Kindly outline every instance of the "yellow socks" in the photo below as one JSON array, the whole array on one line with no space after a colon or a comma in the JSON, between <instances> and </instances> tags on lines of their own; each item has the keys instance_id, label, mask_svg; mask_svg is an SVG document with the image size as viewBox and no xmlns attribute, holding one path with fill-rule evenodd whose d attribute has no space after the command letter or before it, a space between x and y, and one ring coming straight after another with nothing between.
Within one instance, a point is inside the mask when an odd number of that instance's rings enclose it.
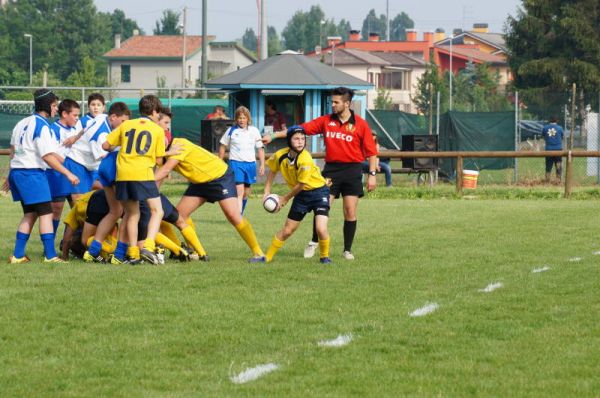
<instances>
[{"instance_id":1,"label":"yellow socks","mask_svg":"<svg viewBox=\"0 0 600 398\"><path fill-rule=\"evenodd\" d=\"M129 246L127 250L127 256L132 259L140 259L140 251L138 246Z\"/></svg>"},{"instance_id":2,"label":"yellow socks","mask_svg":"<svg viewBox=\"0 0 600 398\"><path fill-rule=\"evenodd\" d=\"M244 218L238 225L234 226L242 238L244 240L255 256L264 256L263 252L257 240L256 236L250 223Z\"/></svg>"},{"instance_id":3,"label":"yellow socks","mask_svg":"<svg viewBox=\"0 0 600 398\"><path fill-rule=\"evenodd\" d=\"M187 243L191 245L192 247L200 257L205 256L206 252L201 243L197 235L193 226L188 226L181 231L182 234Z\"/></svg>"},{"instance_id":4,"label":"yellow socks","mask_svg":"<svg viewBox=\"0 0 600 398\"><path fill-rule=\"evenodd\" d=\"M266 262L270 262L273 258L279 249L284 246L284 241L279 240L275 235L272 240L271 245L268 249L265 255Z\"/></svg>"},{"instance_id":5,"label":"yellow socks","mask_svg":"<svg viewBox=\"0 0 600 398\"><path fill-rule=\"evenodd\" d=\"M169 250L176 255L180 255L180 246L179 246L166 236L159 232L156 237L156 244L162 245L165 248Z\"/></svg>"},{"instance_id":6,"label":"yellow socks","mask_svg":"<svg viewBox=\"0 0 600 398\"><path fill-rule=\"evenodd\" d=\"M330 239L331 238L326 238L328 239L320 240L318 241L319 245L320 257L321 258L329 257Z\"/></svg>"},{"instance_id":7,"label":"yellow socks","mask_svg":"<svg viewBox=\"0 0 600 398\"><path fill-rule=\"evenodd\" d=\"M175 231L175 229L172 224L162 221L160 227L160 232L167 238L172 242L178 246L181 246L181 243Z\"/></svg>"},{"instance_id":8,"label":"yellow socks","mask_svg":"<svg viewBox=\"0 0 600 398\"><path fill-rule=\"evenodd\" d=\"M151 239L145 239L144 243L143 248L148 250L154 253L156 247L155 245L155 241Z\"/></svg>"}]
</instances>

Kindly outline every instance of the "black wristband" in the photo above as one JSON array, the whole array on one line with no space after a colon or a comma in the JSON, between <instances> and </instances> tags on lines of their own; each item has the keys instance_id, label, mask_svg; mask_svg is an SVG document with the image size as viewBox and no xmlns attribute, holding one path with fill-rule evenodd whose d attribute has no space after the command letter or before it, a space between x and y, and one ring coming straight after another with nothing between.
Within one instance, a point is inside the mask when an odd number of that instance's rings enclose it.
<instances>
[{"instance_id":1,"label":"black wristband","mask_svg":"<svg viewBox=\"0 0 600 398\"><path fill-rule=\"evenodd\" d=\"M369 172L368 174L372 176L376 176L377 172L375 171L369 171Z\"/></svg>"}]
</instances>

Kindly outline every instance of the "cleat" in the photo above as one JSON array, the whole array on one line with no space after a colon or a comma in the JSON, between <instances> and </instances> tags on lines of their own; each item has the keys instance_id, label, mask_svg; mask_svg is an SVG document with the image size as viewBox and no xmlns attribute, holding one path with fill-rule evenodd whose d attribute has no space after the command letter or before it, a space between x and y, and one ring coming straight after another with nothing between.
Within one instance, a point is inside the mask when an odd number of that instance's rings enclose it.
<instances>
[{"instance_id":1,"label":"cleat","mask_svg":"<svg viewBox=\"0 0 600 398\"><path fill-rule=\"evenodd\" d=\"M251 263L262 263L266 262L265 256L256 255L254 256L248 260Z\"/></svg>"},{"instance_id":2,"label":"cleat","mask_svg":"<svg viewBox=\"0 0 600 398\"><path fill-rule=\"evenodd\" d=\"M45 257L43 262L46 263L68 263L68 261L64 260L61 258L57 256L49 259Z\"/></svg>"},{"instance_id":3,"label":"cleat","mask_svg":"<svg viewBox=\"0 0 600 398\"><path fill-rule=\"evenodd\" d=\"M137 265L141 265L143 262L143 260L139 258L135 259L133 258L129 258L123 263L135 266Z\"/></svg>"},{"instance_id":4,"label":"cleat","mask_svg":"<svg viewBox=\"0 0 600 398\"><path fill-rule=\"evenodd\" d=\"M12 264L22 264L27 263L31 261L27 256L24 256L20 258L16 258L14 255L9 258L9 263Z\"/></svg>"},{"instance_id":5,"label":"cleat","mask_svg":"<svg viewBox=\"0 0 600 398\"><path fill-rule=\"evenodd\" d=\"M190 256L186 248L182 247L180 249L180 254L176 257L182 262L189 262L190 260Z\"/></svg>"},{"instance_id":6,"label":"cleat","mask_svg":"<svg viewBox=\"0 0 600 398\"><path fill-rule=\"evenodd\" d=\"M113 255L110 258L110 264L115 265L120 265L125 263L126 262L125 260L121 260L117 258Z\"/></svg>"},{"instance_id":7,"label":"cleat","mask_svg":"<svg viewBox=\"0 0 600 398\"><path fill-rule=\"evenodd\" d=\"M204 255L202 256L198 256L198 259L199 261L208 262L210 261L210 259L208 255Z\"/></svg>"},{"instance_id":8,"label":"cleat","mask_svg":"<svg viewBox=\"0 0 600 398\"><path fill-rule=\"evenodd\" d=\"M189 257L190 261L205 261L201 258L206 256L200 256L194 251L189 253Z\"/></svg>"},{"instance_id":9,"label":"cleat","mask_svg":"<svg viewBox=\"0 0 600 398\"><path fill-rule=\"evenodd\" d=\"M143 247L140 251L140 258L152 264L157 265L159 264L159 260L156 254L153 252Z\"/></svg>"},{"instance_id":10,"label":"cleat","mask_svg":"<svg viewBox=\"0 0 600 398\"><path fill-rule=\"evenodd\" d=\"M156 247L155 253L158 260L158 264L163 265L165 264L165 250L163 246L161 245L160 245Z\"/></svg>"},{"instance_id":11,"label":"cleat","mask_svg":"<svg viewBox=\"0 0 600 398\"><path fill-rule=\"evenodd\" d=\"M332 260L328 257L323 257L319 259L320 263L325 264L331 264L332 262Z\"/></svg>"},{"instance_id":12,"label":"cleat","mask_svg":"<svg viewBox=\"0 0 600 398\"><path fill-rule=\"evenodd\" d=\"M355 258L353 254L349 251L344 251L342 255L343 258L347 260L354 260Z\"/></svg>"},{"instance_id":13,"label":"cleat","mask_svg":"<svg viewBox=\"0 0 600 398\"><path fill-rule=\"evenodd\" d=\"M105 263L105 259L99 254L98 256L94 256L86 250L84 254L83 253L83 258L84 262L89 263Z\"/></svg>"},{"instance_id":14,"label":"cleat","mask_svg":"<svg viewBox=\"0 0 600 398\"><path fill-rule=\"evenodd\" d=\"M318 243L316 242L309 241L309 242L306 246L304 252L304 258L312 258L315 254L317 246L318 248Z\"/></svg>"}]
</instances>

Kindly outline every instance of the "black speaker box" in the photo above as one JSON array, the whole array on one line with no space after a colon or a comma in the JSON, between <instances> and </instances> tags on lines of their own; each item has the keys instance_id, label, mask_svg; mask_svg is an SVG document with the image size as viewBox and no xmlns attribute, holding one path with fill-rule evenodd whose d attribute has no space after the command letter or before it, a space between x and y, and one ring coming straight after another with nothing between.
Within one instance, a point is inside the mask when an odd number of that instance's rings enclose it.
<instances>
[{"instance_id":1,"label":"black speaker box","mask_svg":"<svg viewBox=\"0 0 600 398\"><path fill-rule=\"evenodd\" d=\"M438 151L438 135L402 135L402 151L413 152L421 151L426 152L434 152ZM403 158L402 160L404 168L410 168L416 170L435 170L438 166L438 158Z\"/></svg>"},{"instance_id":2,"label":"black speaker box","mask_svg":"<svg viewBox=\"0 0 600 398\"><path fill-rule=\"evenodd\" d=\"M215 119L211 120L202 120L201 123L200 146L212 152L217 152L220 144L219 143L220 139L227 130L227 129L235 124L234 120L226 119Z\"/></svg>"}]
</instances>

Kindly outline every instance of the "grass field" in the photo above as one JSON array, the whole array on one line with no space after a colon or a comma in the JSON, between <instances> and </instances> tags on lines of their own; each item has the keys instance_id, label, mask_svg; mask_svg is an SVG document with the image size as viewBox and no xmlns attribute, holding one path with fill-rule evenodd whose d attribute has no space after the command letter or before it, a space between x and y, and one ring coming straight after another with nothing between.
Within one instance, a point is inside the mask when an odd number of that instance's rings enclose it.
<instances>
[{"instance_id":1,"label":"grass field","mask_svg":"<svg viewBox=\"0 0 600 398\"><path fill-rule=\"evenodd\" d=\"M214 205L201 208L193 217L212 262L139 267L90 265L75 261L67 265L2 265L0 275L0 396L154 397L159 396L527 396L532 397L597 396L600 390L599 257L592 253L600 249L597 200L473 200L442 198L423 200L392 199L393 191L382 192L379 197L361 200L354 263L342 260L341 209L338 202L333 208L331 223L333 264L327 267L301 257L309 232L308 221L268 265L251 265L245 262L251 254ZM254 198L247 213L264 248L283 221L284 214L268 215ZM0 252L9 257L21 208L4 199L0 203L3 215ZM279 369L247 384L234 384L230 379L248 368L273 362ZM354 338L347 346L319 347L318 342L349 334ZM423 317L409 317L411 312L433 302L439 309ZM38 237L33 234L27 253L36 259L42 255ZM479 291L494 282L503 286L489 293ZM544 265L550 268L545 272L531 273Z\"/></svg>"}]
</instances>

